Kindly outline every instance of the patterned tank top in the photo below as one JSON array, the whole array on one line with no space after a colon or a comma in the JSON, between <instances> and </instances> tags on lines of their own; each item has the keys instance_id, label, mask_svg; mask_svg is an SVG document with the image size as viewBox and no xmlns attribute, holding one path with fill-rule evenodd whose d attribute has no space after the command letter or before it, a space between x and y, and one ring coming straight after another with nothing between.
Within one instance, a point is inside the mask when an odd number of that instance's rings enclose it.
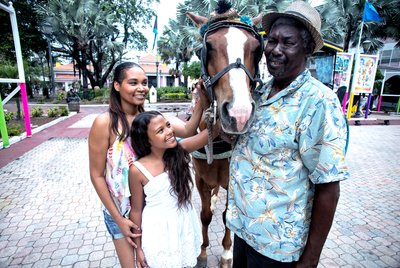
<instances>
[{"instance_id":1,"label":"patterned tank top","mask_svg":"<svg viewBox=\"0 0 400 268\"><path fill-rule=\"evenodd\" d=\"M114 202L120 211L123 216L127 216L130 210L130 201L129 199L131 195L129 187L128 174L129 176L129 168L137 157L132 148L129 138L124 141L120 141L118 135L112 145L108 150L106 161L106 165L105 176L107 185L112 197Z\"/></svg>"}]
</instances>

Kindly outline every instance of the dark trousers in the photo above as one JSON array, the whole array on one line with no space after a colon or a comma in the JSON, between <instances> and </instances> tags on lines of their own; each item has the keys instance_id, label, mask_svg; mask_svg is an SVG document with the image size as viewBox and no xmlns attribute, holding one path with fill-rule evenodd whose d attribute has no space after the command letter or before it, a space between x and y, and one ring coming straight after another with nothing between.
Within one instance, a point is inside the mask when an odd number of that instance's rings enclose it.
<instances>
[{"instance_id":1,"label":"dark trousers","mask_svg":"<svg viewBox=\"0 0 400 268\"><path fill-rule=\"evenodd\" d=\"M294 262L290 263L286 263L277 261L269 258L263 255L256 251L250 246L242 239L236 235L234 237L233 261L233 268L289 268L294 267Z\"/></svg>"}]
</instances>

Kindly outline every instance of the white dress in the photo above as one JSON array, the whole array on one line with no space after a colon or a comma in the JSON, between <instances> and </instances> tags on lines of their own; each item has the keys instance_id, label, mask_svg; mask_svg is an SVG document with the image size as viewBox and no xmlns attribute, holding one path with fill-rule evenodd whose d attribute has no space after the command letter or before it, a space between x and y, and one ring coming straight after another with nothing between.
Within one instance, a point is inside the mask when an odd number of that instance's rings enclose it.
<instances>
[{"instance_id":1,"label":"white dress","mask_svg":"<svg viewBox=\"0 0 400 268\"><path fill-rule=\"evenodd\" d=\"M133 163L143 174L149 181L144 187L145 199L146 203L142 213L142 248L148 265L152 268L159 268L166 267L171 268L194 267L197 263L197 258L201 251L202 238L199 220L196 212L193 206L178 208L176 195L173 193L168 175L166 172L153 177L147 169L137 161Z\"/></svg>"}]
</instances>

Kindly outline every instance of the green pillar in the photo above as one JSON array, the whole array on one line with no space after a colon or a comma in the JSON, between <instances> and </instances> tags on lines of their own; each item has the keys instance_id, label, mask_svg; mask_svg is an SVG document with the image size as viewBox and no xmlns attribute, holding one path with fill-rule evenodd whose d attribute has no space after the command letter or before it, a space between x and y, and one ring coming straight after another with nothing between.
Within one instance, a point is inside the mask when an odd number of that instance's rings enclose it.
<instances>
[{"instance_id":1,"label":"green pillar","mask_svg":"<svg viewBox=\"0 0 400 268\"><path fill-rule=\"evenodd\" d=\"M10 146L7 129L4 112L1 96L0 94L0 130L3 144L3 148L7 148Z\"/></svg>"}]
</instances>

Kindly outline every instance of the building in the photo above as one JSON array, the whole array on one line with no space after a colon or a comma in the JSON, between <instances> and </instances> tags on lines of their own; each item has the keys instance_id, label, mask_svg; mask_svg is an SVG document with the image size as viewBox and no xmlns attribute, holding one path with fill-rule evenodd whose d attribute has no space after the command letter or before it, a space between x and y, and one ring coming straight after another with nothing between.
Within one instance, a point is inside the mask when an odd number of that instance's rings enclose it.
<instances>
[{"instance_id":1,"label":"building","mask_svg":"<svg viewBox=\"0 0 400 268\"><path fill-rule=\"evenodd\" d=\"M153 86L154 87L174 86L176 84L174 77L170 75L170 70L168 66L160 61L153 55L146 55L146 56L139 58L138 61L141 66L145 71L148 77L149 81L149 87ZM56 89L58 90L65 89L67 92L71 88L73 83L77 81L81 82L81 79L79 75L79 70L74 68L72 63L62 65L58 62L54 68L54 80L56 84ZM89 89L91 86L88 80ZM111 79L112 73L109 78Z\"/></svg>"},{"instance_id":2,"label":"building","mask_svg":"<svg viewBox=\"0 0 400 268\"><path fill-rule=\"evenodd\" d=\"M148 77L149 81L149 87L153 86L154 87L159 87L172 86L176 85L174 77L170 75L170 70L168 66L160 61L155 55L150 54L145 56L138 59L139 63L146 73ZM158 83L156 82L158 77Z\"/></svg>"}]
</instances>

